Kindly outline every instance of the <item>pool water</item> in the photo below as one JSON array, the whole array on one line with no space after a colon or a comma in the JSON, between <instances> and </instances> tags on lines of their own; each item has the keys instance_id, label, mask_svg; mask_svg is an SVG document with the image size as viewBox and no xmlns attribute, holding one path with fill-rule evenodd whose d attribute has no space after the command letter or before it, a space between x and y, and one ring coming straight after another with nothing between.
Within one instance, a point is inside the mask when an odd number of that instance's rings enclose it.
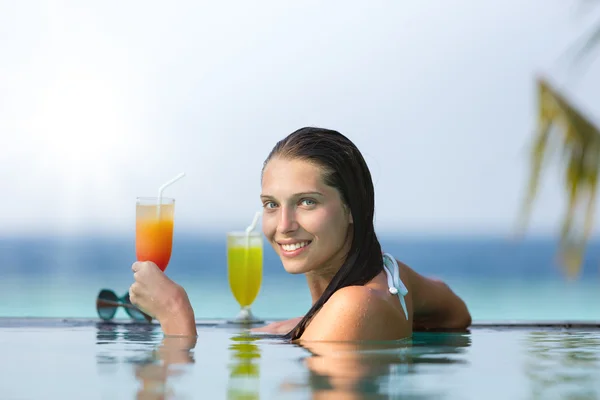
<instances>
[{"instance_id":1,"label":"pool water","mask_svg":"<svg viewBox=\"0 0 600 400\"><path fill-rule=\"evenodd\" d=\"M198 321L198 338L195 346L186 338L164 338L158 325L123 322L103 323L96 320L34 319L0 319L0 346L2 350L0 399L245 399L564 399L600 399L600 327L592 323L572 327L527 325L519 326L476 325L468 332L457 333L441 332L415 333L412 340L370 343L321 343L303 347L287 343L277 336L249 334L247 328L222 321Z\"/></svg>"}]
</instances>

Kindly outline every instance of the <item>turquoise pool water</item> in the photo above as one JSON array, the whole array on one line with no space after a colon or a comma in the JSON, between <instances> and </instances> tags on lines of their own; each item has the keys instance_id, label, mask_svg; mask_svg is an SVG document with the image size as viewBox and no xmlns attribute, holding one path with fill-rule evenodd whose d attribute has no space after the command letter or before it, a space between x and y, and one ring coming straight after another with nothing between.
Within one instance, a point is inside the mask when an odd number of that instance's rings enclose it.
<instances>
[{"instance_id":1,"label":"turquoise pool water","mask_svg":"<svg viewBox=\"0 0 600 400\"><path fill-rule=\"evenodd\" d=\"M596 399L600 397L600 327L591 324L568 328L535 326L507 327L478 325L466 333L416 333L411 341L358 344L324 344L307 348L289 344L276 337L249 335L245 328L222 321L198 321L198 341L193 349L187 350L190 344L177 339L164 339L158 325L120 323L100 323L93 319L68 320L62 319L18 319L2 318L0 322L0 347L2 351L0 399L160 399L416 399Z\"/></svg>"},{"instance_id":2,"label":"turquoise pool water","mask_svg":"<svg viewBox=\"0 0 600 400\"><path fill-rule=\"evenodd\" d=\"M600 399L600 308L600 241L590 244L583 275L575 281L566 281L554 263L555 245L552 240L532 240L521 242L484 238L383 238L384 248L423 274L443 278L467 303L476 324L469 333L417 333L410 342L304 348L286 343L277 337L251 337L241 327L224 323L220 318L233 318L240 310L228 287L224 242L221 235L206 239L182 235L174 241L173 259L166 273L187 289L198 319L200 339L190 352L180 341L164 341L160 329L156 325L99 324L94 304L99 289L108 287L123 296L132 282L133 235L127 238L0 238L0 377L0 399L265 399L551 399L555 398ZM262 289L252 308L256 316L270 320L304 315L311 302L304 277L286 274L274 252L266 247ZM553 321L572 320L585 321L584 325L568 328L513 325L516 321ZM485 325L490 320L503 323L504 327ZM125 317L123 309L116 316Z\"/></svg>"},{"instance_id":3,"label":"turquoise pool water","mask_svg":"<svg viewBox=\"0 0 600 400\"><path fill-rule=\"evenodd\" d=\"M600 240L590 242L582 277L573 281L566 280L555 263L557 241L550 239L515 241L507 238L399 237L392 236L381 237L383 248L424 275L442 278L467 302L474 321L489 320L577 320L600 321L600 311L596 306L600 301ZM76 237L72 238L46 237L0 238L0 317L16 317L96 318L95 298L101 288L110 288L122 296L133 282L131 264L135 258L134 234L124 237ZM227 318L238 314L239 308L229 288L224 236L220 234L204 237L177 234L174 240L173 257L166 274L187 289L197 318ZM303 315L310 307L311 301L304 276L287 274L270 246L266 246L261 290L252 307L257 316L270 319L288 318Z\"/></svg>"}]
</instances>

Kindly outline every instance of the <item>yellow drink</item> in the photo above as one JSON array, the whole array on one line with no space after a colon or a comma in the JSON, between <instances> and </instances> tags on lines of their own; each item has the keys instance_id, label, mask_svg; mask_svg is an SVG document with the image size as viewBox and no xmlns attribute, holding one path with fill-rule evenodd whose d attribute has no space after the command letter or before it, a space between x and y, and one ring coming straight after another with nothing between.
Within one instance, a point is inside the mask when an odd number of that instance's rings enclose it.
<instances>
[{"instance_id":1,"label":"yellow drink","mask_svg":"<svg viewBox=\"0 0 600 400\"><path fill-rule=\"evenodd\" d=\"M228 277L231 290L235 298L242 308L250 306L256 298L259 292L262 282L262 274L263 256L262 239L259 233L251 233L247 243L245 233L228 233L227 259L228 263Z\"/></svg>"}]
</instances>

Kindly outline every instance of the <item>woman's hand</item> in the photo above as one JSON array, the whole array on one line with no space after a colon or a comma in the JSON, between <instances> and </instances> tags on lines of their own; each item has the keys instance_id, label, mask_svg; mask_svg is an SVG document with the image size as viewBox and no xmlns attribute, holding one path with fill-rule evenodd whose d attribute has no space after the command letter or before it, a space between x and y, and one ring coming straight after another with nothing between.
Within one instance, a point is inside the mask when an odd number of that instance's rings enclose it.
<instances>
[{"instance_id":1,"label":"woman's hand","mask_svg":"<svg viewBox=\"0 0 600 400\"><path fill-rule=\"evenodd\" d=\"M196 330L194 313L186 292L182 287L171 280L152 262L135 262L132 266L135 281L129 289L130 299L133 304L149 315L157 319L166 335L197 335Z\"/></svg>"}]
</instances>

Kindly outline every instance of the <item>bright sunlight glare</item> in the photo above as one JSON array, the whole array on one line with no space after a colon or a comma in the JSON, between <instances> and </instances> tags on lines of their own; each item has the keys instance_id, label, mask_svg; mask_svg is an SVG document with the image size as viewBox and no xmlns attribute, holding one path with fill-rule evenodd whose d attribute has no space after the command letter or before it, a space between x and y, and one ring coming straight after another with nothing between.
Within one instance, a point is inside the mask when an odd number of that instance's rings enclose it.
<instances>
[{"instance_id":1,"label":"bright sunlight glare","mask_svg":"<svg viewBox=\"0 0 600 400\"><path fill-rule=\"evenodd\" d=\"M127 106L124 95L120 93L114 81L103 79L102 75L89 69L79 67L64 71L42 89L38 104L34 108L30 121L30 133L35 147L39 149L37 164L45 169L45 175L56 181L57 190L61 191L63 214L74 224L86 209L94 206L88 202L90 198L107 197L117 197L119 188L115 184L118 180L121 165L133 148L133 141L136 137L127 118Z\"/></svg>"}]
</instances>

